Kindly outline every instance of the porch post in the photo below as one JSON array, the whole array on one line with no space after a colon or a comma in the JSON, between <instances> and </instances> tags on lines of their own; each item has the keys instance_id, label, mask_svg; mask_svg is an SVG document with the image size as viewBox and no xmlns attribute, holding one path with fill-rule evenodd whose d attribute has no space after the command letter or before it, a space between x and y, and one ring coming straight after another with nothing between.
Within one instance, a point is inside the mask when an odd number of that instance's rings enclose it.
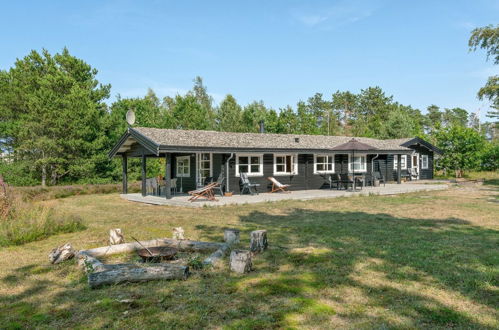
<instances>
[{"instance_id":1,"label":"porch post","mask_svg":"<svg viewBox=\"0 0 499 330\"><path fill-rule=\"evenodd\" d=\"M122 192L123 194L127 194L128 193L127 176L127 156L126 154L122 154L122 186L123 184Z\"/></svg>"},{"instance_id":2,"label":"porch post","mask_svg":"<svg viewBox=\"0 0 499 330\"><path fill-rule=\"evenodd\" d=\"M146 196L146 158L145 154L142 154L142 161L141 165L142 171L142 196Z\"/></svg>"},{"instance_id":3,"label":"porch post","mask_svg":"<svg viewBox=\"0 0 499 330\"><path fill-rule=\"evenodd\" d=\"M401 184L401 154L398 154L397 157L397 184Z\"/></svg>"},{"instance_id":4,"label":"porch post","mask_svg":"<svg viewBox=\"0 0 499 330\"><path fill-rule=\"evenodd\" d=\"M166 191L165 193L166 199L170 199L172 198L171 193L171 164L172 158L170 153L166 153L165 156L165 187Z\"/></svg>"}]
</instances>

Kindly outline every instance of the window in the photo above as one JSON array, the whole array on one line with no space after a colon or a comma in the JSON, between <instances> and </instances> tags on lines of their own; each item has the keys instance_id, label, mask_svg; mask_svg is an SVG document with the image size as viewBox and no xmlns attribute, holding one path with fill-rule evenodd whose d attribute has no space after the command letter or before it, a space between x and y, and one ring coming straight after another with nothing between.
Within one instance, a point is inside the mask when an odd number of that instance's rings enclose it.
<instances>
[{"instance_id":1,"label":"window","mask_svg":"<svg viewBox=\"0 0 499 330\"><path fill-rule=\"evenodd\" d=\"M182 156L176 158L176 176L179 177L190 177L190 156Z\"/></svg>"},{"instance_id":2,"label":"window","mask_svg":"<svg viewBox=\"0 0 499 330\"><path fill-rule=\"evenodd\" d=\"M297 155L274 154L274 175L294 175L298 174L297 157Z\"/></svg>"},{"instance_id":3,"label":"window","mask_svg":"<svg viewBox=\"0 0 499 330\"><path fill-rule=\"evenodd\" d=\"M236 158L236 176L239 176L240 173L246 173L250 176L263 176L263 156L264 155L238 154Z\"/></svg>"},{"instance_id":4,"label":"window","mask_svg":"<svg viewBox=\"0 0 499 330\"><path fill-rule=\"evenodd\" d=\"M401 155L401 168L402 170L407 169L407 155ZM398 166L398 156L396 155L394 155L394 170L397 170Z\"/></svg>"},{"instance_id":5,"label":"window","mask_svg":"<svg viewBox=\"0 0 499 330\"><path fill-rule=\"evenodd\" d=\"M367 169L366 162L366 155L356 155L353 157L353 161L352 162L352 157L349 153L348 159L349 157L349 171L352 172L366 172L366 167Z\"/></svg>"},{"instance_id":6,"label":"window","mask_svg":"<svg viewBox=\"0 0 499 330\"><path fill-rule=\"evenodd\" d=\"M314 172L315 174L328 173L334 173L334 155L314 155Z\"/></svg>"},{"instance_id":7,"label":"window","mask_svg":"<svg viewBox=\"0 0 499 330\"><path fill-rule=\"evenodd\" d=\"M428 169L429 165L429 160L428 155L422 155L421 158L422 165L422 169Z\"/></svg>"},{"instance_id":8,"label":"window","mask_svg":"<svg viewBox=\"0 0 499 330\"><path fill-rule=\"evenodd\" d=\"M212 176L212 154L210 153L198 153L197 155L198 167L198 174L197 178L198 182L198 185L203 185L205 181L206 178Z\"/></svg>"}]
</instances>

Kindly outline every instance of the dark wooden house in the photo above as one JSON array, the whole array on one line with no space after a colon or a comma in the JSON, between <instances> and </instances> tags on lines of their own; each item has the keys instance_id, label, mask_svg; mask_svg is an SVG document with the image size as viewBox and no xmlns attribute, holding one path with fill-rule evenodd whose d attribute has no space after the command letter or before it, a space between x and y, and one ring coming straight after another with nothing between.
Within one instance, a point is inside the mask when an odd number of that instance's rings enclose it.
<instances>
[{"instance_id":1,"label":"dark wooden house","mask_svg":"<svg viewBox=\"0 0 499 330\"><path fill-rule=\"evenodd\" d=\"M334 151L334 148L349 141L352 137L288 134L242 133L129 127L108 155L112 157L123 157L123 192L127 194L127 159L131 157L142 157L143 194L145 194L146 162L149 157L161 157L166 159L165 179L177 178L177 187L181 184L184 192L194 189L202 184L208 176L216 179L222 172L226 179L225 190L239 192L239 173L246 172L252 182L259 183L262 191L266 191L269 183L266 177L274 176L282 183L291 185L291 190L318 189L324 186L326 177L332 173L355 173L368 175L375 171L380 172L387 181L399 181L405 172L417 173L415 179L432 179L435 155L441 153L436 147L420 138L411 138L384 140L360 137L356 139L362 143L372 146L374 150L352 153Z\"/></svg>"}]
</instances>

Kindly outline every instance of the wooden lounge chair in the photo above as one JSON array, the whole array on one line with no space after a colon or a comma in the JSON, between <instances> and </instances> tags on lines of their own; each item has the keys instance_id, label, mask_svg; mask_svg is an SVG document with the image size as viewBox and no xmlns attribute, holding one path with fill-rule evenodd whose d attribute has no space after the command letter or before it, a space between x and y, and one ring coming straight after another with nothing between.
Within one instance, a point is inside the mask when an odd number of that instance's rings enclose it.
<instances>
[{"instance_id":1,"label":"wooden lounge chair","mask_svg":"<svg viewBox=\"0 0 499 330\"><path fill-rule=\"evenodd\" d=\"M289 193L291 192L287 189L291 186L289 185L280 183L273 177L268 177L267 179L272 182L272 188L271 193L277 192L279 191L287 193Z\"/></svg>"},{"instance_id":2,"label":"wooden lounge chair","mask_svg":"<svg viewBox=\"0 0 499 330\"><path fill-rule=\"evenodd\" d=\"M247 174L245 173L240 173L241 187L241 195L244 194L245 191L248 191L251 195L258 194L257 187L261 186L260 185L260 184L251 183L248 178Z\"/></svg>"},{"instance_id":3,"label":"wooden lounge chair","mask_svg":"<svg viewBox=\"0 0 499 330\"><path fill-rule=\"evenodd\" d=\"M218 184L216 181L205 186L192 191L189 191L188 194L192 196L187 199L192 202L198 199L199 198L205 198L211 201L219 201L215 198L214 193L214 189Z\"/></svg>"}]
</instances>

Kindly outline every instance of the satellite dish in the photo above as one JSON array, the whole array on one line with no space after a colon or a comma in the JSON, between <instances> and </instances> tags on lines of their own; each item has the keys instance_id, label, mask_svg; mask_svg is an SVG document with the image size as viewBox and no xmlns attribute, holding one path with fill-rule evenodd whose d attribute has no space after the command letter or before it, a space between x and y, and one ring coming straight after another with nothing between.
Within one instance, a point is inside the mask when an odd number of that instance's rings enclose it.
<instances>
[{"instance_id":1,"label":"satellite dish","mask_svg":"<svg viewBox=\"0 0 499 330\"><path fill-rule=\"evenodd\" d=\"M126 115L126 119L127 123L131 126L134 124L136 119L134 111L130 109L130 110L127 111Z\"/></svg>"}]
</instances>

